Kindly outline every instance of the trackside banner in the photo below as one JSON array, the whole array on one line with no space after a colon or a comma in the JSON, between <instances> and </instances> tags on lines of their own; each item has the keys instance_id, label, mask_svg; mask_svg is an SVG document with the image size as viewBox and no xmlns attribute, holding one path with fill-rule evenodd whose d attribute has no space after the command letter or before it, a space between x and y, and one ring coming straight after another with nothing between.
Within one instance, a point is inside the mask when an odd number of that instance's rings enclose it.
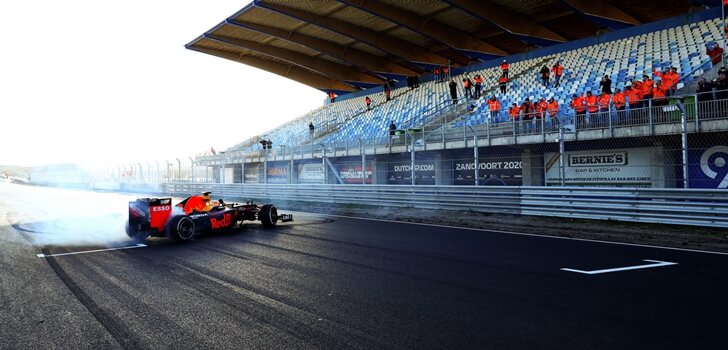
<instances>
[{"instance_id":1,"label":"trackside banner","mask_svg":"<svg viewBox=\"0 0 728 350\"><path fill-rule=\"evenodd\" d=\"M689 168L689 184L691 188L705 188L728 189L728 146L724 145L718 145L703 149L689 150L688 158Z\"/></svg>"},{"instance_id":2,"label":"trackside banner","mask_svg":"<svg viewBox=\"0 0 728 350\"><path fill-rule=\"evenodd\" d=\"M275 184L279 184L288 183L289 171L288 166L269 166L267 169L267 179L268 183Z\"/></svg>"},{"instance_id":3,"label":"trackside banner","mask_svg":"<svg viewBox=\"0 0 728 350\"><path fill-rule=\"evenodd\" d=\"M630 187L652 187L654 173L660 173L665 163L652 158L654 154L658 153L659 149L655 148L639 148L635 149L602 150L570 152L565 152L565 185L570 186ZM546 181L546 185L558 186L560 182L559 175L559 153L546 153L544 157L544 165Z\"/></svg>"},{"instance_id":4,"label":"trackside banner","mask_svg":"<svg viewBox=\"0 0 728 350\"><path fill-rule=\"evenodd\" d=\"M362 171L361 165L338 165L339 176L344 184L372 184L372 169L371 165L366 165L365 171Z\"/></svg>"},{"instance_id":5,"label":"trackside banner","mask_svg":"<svg viewBox=\"0 0 728 350\"><path fill-rule=\"evenodd\" d=\"M388 164L388 184L411 184L412 180L412 166L410 161L404 162L393 162ZM436 176L435 173L435 165L434 161L425 161L421 162L416 162L414 170L415 172L415 184L434 185Z\"/></svg>"},{"instance_id":6,"label":"trackside banner","mask_svg":"<svg viewBox=\"0 0 728 350\"><path fill-rule=\"evenodd\" d=\"M251 164L245 164L244 173L244 179L245 183L259 183L260 181L259 182L260 165L258 164L253 165Z\"/></svg>"},{"instance_id":7,"label":"trackside banner","mask_svg":"<svg viewBox=\"0 0 728 350\"><path fill-rule=\"evenodd\" d=\"M325 176L324 175L324 166L319 163L310 163L308 164L304 164L298 165L298 183L303 183L320 184L324 183Z\"/></svg>"},{"instance_id":8,"label":"trackside banner","mask_svg":"<svg viewBox=\"0 0 728 350\"><path fill-rule=\"evenodd\" d=\"M501 157L497 158L481 159L478 164L479 184L491 186L518 186L522 185L522 169L523 163L520 156L512 156L508 157ZM454 178L455 185L474 185L474 181L476 165L474 161L462 160L455 160L453 164Z\"/></svg>"}]
</instances>

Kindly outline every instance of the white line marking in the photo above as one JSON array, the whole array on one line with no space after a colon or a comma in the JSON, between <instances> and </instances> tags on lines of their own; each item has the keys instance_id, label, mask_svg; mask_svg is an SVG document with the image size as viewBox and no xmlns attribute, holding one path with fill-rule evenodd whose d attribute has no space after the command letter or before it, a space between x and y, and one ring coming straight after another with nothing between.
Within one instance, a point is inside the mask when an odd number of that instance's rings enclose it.
<instances>
[{"instance_id":1,"label":"white line marking","mask_svg":"<svg viewBox=\"0 0 728 350\"><path fill-rule=\"evenodd\" d=\"M649 262L653 262L653 264L640 265L634 266L625 267L608 269L588 271L566 268L561 268L560 270L579 273L591 275L598 274L621 271L641 269L660 267L662 266L677 265L678 263L645 259L642 261Z\"/></svg>"},{"instance_id":2,"label":"white line marking","mask_svg":"<svg viewBox=\"0 0 728 350\"><path fill-rule=\"evenodd\" d=\"M709 254L724 255L728 256L728 253L722 252L700 250L670 247L631 243L618 242L590 239L567 237L548 235L527 233L490 229L473 228L452 226L436 224L420 223L393 220L358 217L332 214L318 213L307 213L313 215L337 217L354 219L395 223L416 225L436 227L455 229L476 231L501 233L505 234L527 236L578 241L629 246L670 250Z\"/></svg>"},{"instance_id":3,"label":"white line marking","mask_svg":"<svg viewBox=\"0 0 728 350\"><path fill-rule=\"evenodd\" d=\"M40 258L48 257L61 256L81 254L100 252L117 250L138 248L147 247L147 245L139 243L133 246L130 246L114 248L101 249L85 251L72 252L68 253L51 254L45 255L47 254L37 254L37 257L42 257Z\"/></svg>"}]
</instances>

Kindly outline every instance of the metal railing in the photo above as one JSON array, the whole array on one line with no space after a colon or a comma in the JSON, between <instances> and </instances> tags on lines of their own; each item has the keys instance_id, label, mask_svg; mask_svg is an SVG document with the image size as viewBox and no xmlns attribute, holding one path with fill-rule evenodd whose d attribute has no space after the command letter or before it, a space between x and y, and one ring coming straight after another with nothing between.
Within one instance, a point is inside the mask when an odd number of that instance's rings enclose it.
<instances>
[{"instance_id":1,"label":"metal railing","mask_svg":"<svg viewBox=\"0 0 728 350\"><path fill-rule=\"evenodd\" d=\"M284 185L167 183L162 186L163 193L179 197L211 190L215 196L233 199L308 202L355 205L401 207L424 209L472 210L477 212L590 219L718 227L728 227L728 191L702 189L601 188L563 187L526 187L387 185Z\"/></svg>"}]
</instances>

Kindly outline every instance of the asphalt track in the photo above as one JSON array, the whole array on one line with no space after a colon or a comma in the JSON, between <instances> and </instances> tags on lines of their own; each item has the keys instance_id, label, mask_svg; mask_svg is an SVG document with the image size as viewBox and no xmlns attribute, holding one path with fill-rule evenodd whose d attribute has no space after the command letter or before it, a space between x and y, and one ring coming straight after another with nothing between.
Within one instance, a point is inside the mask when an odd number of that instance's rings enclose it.
<instances>
[{"instance_id":1,"label":"asphalt track","mask_svg":"<svg viewBox=\"0 0 728 350\"><path fill-rule=\"evenodd\" d=\"M253 223L241 231L200 237L193 242L180 244L161 239L150 240L146 247L88 252L94 250L134 246L124 237L122 225L129 196L29 187L0 183L0 348L136 349L159 348L301 349L314 348L338 349L417 348L460 349L719 349L728 342L728 255L715 254L421 225L365 220L295 212L296 221L268 231ZM592 274L567 271L561 268L589 271L657 264L644 259L678 264Z\"/></svg>"}]
</instances>

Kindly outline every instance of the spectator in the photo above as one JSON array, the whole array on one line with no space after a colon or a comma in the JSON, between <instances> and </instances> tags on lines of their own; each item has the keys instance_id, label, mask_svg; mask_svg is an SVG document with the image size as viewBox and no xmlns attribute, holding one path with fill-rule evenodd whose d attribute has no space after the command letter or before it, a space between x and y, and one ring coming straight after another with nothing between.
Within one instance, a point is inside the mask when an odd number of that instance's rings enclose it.
<instances>
[{"instance_id":1,"label":"spectator","mask_svg":"<svg viewBox=\"0 0 728 350\"><path fill-rule=\"evenodd\" d=\"M611 88L612 82L609 76L605 75L600 82L600 92L603 93L607 93L611 95L612 94L612 90Z\"/></svg>"},{"instance_id":2,"label":"spectator","mask_svg":"<svg viewBox=\"0 0 728 350\"><path fill-rule=\"evenodd\" d=\"M674 88L679 80L680 78L677 72L677 68L673 67L669 68L665 68L662 73L654 69L653 75L660 77L662 82L661 84L663 88L665 88L668 93L668 95L672 93Z\"/></svg>"},{"instance_id":3,"label":"spectator","mask_svg":"<svg viewBox=\"0 0 728 350\"><path fill-rule=\"evenodd\" d=\"M606 121L610 116L610 110L611 98L610 94L604 93L598 98L599 112L599 116L596 121L597 125L603 127L608 125Z\"/></svg>"},{"instance_id":4,"label":"spectator","mask_svg":"<svg viewBox=\"0 0 728 350\"><path fill-rule=\"evenodd\" d=\"M475 99L480 98L483 80L481 76L480 75L476 75L474 78L475 88Z\"/></svg>"},{"instance_id":5,"label":"spectator","mask_svg":"<svg viewBox=\"0 0 728 350\"><path fill-rule=\"evenodd\" d=\"M713 95L712 92L713 88L712 84L708 82L703 78L701 78L698 83L697 89L698 97L698 102L700 102L709 101L713 99Z\"/></svg>"},{"instance_id":6,"label":"spectator","mask_svg":"<svg viewBox=\"0 0 728 350\"><path fill-rule=\"evenodd\" d=\"M441 82L440 69L439 67L435 67L433 70L433 74L435 77L437 82Z\"/></svg>"},{"instance_id":7,"label":"spectator","mask_svg":"<svg viewBox=\"0 0 728 350\"><path fill-rule=\"evenodd\" d=\"M315 127L313 123L311 121L308 126L309 130L309 133L311 137L313 137L315 129Z\"/></svg>"},{"instance_id":8,"label":"spectator","mask_svg":"<svg viewBox=\"0 0 728 350\"><path fill-rule=\"evenodd\" d=\"M651 98L652 100L653 94L654 82L649 76L645 75L643 77L643 81L640 87L641 91L641 96L643 100L643 106L648 108L650 101Z\"/></svg>"},{"instance_id":9,"label":"spectator","mask_svg":"<svg viewBox=\"0 0 728 350\"><path fill-rule=\"evenodd\" d=\"M505 94L507 89L507 87L506 87L509 80L508 79L507 74L502 74L499 79L498 81L499 81L500 92L503 94Z\"/></svg>"},{"instance_id":10,"label":"spectator","mask_svg":"<svg viewBox=\"0 0 728 350\"><path fill-rule=\"evenodd\" d=\"M535 116L535 120L539 125L543 132L545 125L548 107L548 103L544 98L540 98L538 102L536 103L534 108L536 113Z\"/></svg>"},{"instance_id":11,"label":"spectator","mask_svg":"<svg viewBox=\"0 0 728 350\"><path fill-rule=\"evenodd\" d=\"M390 136L394 136L396 133L397 128L393 120L390 121L389 130L389 134Z\"/></svg>"},{"instance_id":12,"label":"spectator","mask_svg":"<svg viewBox=\"0 0 728 350\"><path fill-rule=\"evenodd\" d=\"M472 87L472 83L470 79L470 78L465 77L467 78L463 79L463 84L465 96L466 99L468 99L472 98L472 93L471 91Z\"/></svg>"},{"instance_id":13,"label":"spectator","mask_svg":"<svg viewBox=\"0 0 728 350\"><path fill-rule=\"evenodd\" d=\"M722 55L724 51L717 42L711 42L706 44L706 55L708 55L711 60L712 64L715 65L719 64L722 60Z\"/></svg>"},{"instance_id":14,"label":"spectator","mask_svg":"<svg viewBox=\"0 0 728 350\"><path fill-rule=\"evenodd\" d=\"M545 64L540 71L541 77L544 87L548 87L549 83L550 75L550 71Z\"/></svg>"},{"instance_id":15,"label":"spectator","mask_svg":"<svg viewBox=\"0 0 728 350\"><path fill-rule=\"evenodd\" d=\"M524 133L531 133L533 126L532 126L534 114L533 105L527 97L520 108L523 122L524 126Z\"/></svg>"},{"instance_id":16,"label":"spectator","mask_svg":"<svg viewBox=\"0 0 728 350\"><path fill-rule=\"evenodd\" d=\"M716 99L721 100L728 99L728 75L724 72L723 74L719 74L717 79L713 83L713 87L714 85L716 91L715 96Z\"/></svg>"},{"instance_id":17,"label":"spectator","mask_svg":"<svg viewBox=\"0 0 728 350\"><path fill-rule=\"evenodd\" d=\"M681 78L679 73L677 72L677 68L672 66L671 70L671 74L670 83L671 83L667 88L669 95L673 94L676 90L677 89L677 85L679 82Z\"/></svg>"},{"instance_id":18,"label":"spectator","mask_svg":"<svg viewBox=\"0 0 728 350\"><path fill-rule=\"evenodd\" d=\"M443 77L443 82L444 80L444 79L448 79L450 78L449 76L450 70L449 66L443 66L441 70L441 73Z\"/></svg>"},{"instance_id":19,"label":"spectator","mask_svg":"<svg viewBox=\"0 0 728 350\"><path fill-rule=\"evenodd\" d=\"M452 104L456 104L458 100L457 99L457 84L453 81L451 80L449 84L450 95L451 95L452 100Z\"/></svg>"},{"instance_id":20,"label":"spectator","mask_svg":"<svg viewBox=\"0 0 728 350\"><path fill-rule=\"evenodd\" d=\"M629 123L632 118L637 116L634 114L638 112L635 111L640 108L642 104L640 96L642 94L635 87L631 86L625 86L625 93L627 97L627 100L630 112L627 114L626 123ZM654 91L653 94L654 96Z\"/></svg>"},{"instance_id":21,"label":"spectator","mask_svg":"<svg viewBox=\"0 0 728 350\"><path fill-rule=\"evenodd\" d=\"M515 103L513 103L508 112L509 114L510 119L514 126L515 133L519 133L519 122L520 110L519 106Z\"/></svg>"},{"instance_id":22,"label":"spectator","mask_svg":"<svg viewBox=\"0 0 728 350\"><path fill-rule=\"evenodd\" d=\"M596 122L598 110L598 101L597 96L593 95L591 91L588 91L585 99L587 110L589 114L587 115L586 122L587 126L591 126L592 123Z\"/></svg>"},{"instance_id":23,"label":"spectator","mask_svg":"<svg viewBox=\"0 0 728 350\"><path fill-rule=\"evenodd\" d=\"M653 90L653 100L652 105L657 107L666 105L668 102L666 97L667 95L667 90L668 90L662 83L662 81L657 81Z\"/></svg>"},{"instance_id":24,"label":"spectator","mask_svg":"<svg viewBox=\"0 0 728 350\"><path fill-rule=\"evenodd\" d=\"M372 101L369 96L366 96L365 99L365 103L368 111L370 110L370 106Z\"/></svg>"},{"instance_id":25,"label":"spectator","mask_svg":"<svg viewBox=\"0 0 728 350\"><path fill-rule=\"evenodd\" d=\"M389 79L388 82L388 86L389 84L390 89L394 87L395 85L395 81L393 79Z\"/></svg>"},{"instance_id":26,"label":"spectator","mask_svg":"<svg viewBox=\"0 0 728 350\"><path fill-rule=\"evenodd\" d=\"M491 123L495 123L497 126L498 119L498 115L500 111L501 107L500 103L494 95L487 101L489 107L490 115L490 121Z\"/></svg>"},{"instance_id":27,"label":"spectator","mask_svg":"<svg viewBox=\"0 0 728 350\"><path fill-rule=\"evenodd\" d=\"M506 76L504 77L507 78L509 77L509 65L505 59L504 59L501 64L500 67L502 70L502 76Z\"/></svg>"},{"instance_id":28,"label":"spectator","mask_svg":"<svg viewBox=\"0 0 728 350\"><path fill-rule=\"evenodd\" d=\"M390 101L391 99L391 90L388 84L384 84L384 86L383 87L386 99L386 101Z\"/></svg>"},{"instance_id":29,"label":"spectator","mask_svg":"<svg viewBox=\"0 0 728 350\"><path fill-rule=\"evenodd\" d=\"M414 83L413 76L408 76L407 79L407 84L408 88L413 89L414 87Z\"/></svg>"},{"instance_id":30,"label":"spectator","mask_svg":"<svg viewBox=\"0 0 728 350\"><path fill-rule=\"evenodd\" d=\"M612 99L612 103L615 108L617 116L617 124L624 124L625 118L625 111L626 101L624 93L617 87L614 94Z\"/></svg>"},{"instance_id":31,"label":"spectator","mask_svg":"<svg viewBox=\"0 0 728 350\"><path fill-rule=\"evenodd\" d=\"M414 88L419 88L419 76L413 76L413 84Z\"/></svg>"},{"instance_id":32,"label":"spectator","mask_svg":"<svg viewBox=\"0 0 728 350\"><path fill-rule=\"evenodd\" d=\"M583 128L585 124L584 121L586 113L586 105L584 97L574 94L572 97L571 106L575 112L577 128L581 127Z\"/></svg>"},{"instance_id":33,"label":"spectator","mask_svg":"<svg viewBox=\"0 0 728 350\"><path fill-rule=\"evenodd\" d=\"M560 65L560 61L557 61L552 68L552 71L554 75L554 87L559 87L560 85L560 80L563 73L563 66Z\"/></svg>"},{"instance_id":34,"label":"spectator","mask_svg":"<svg viewBox=\"0 0 728 350\"><path fill-rule=\"evenodd\" d=\"M334 103L337 96L333 91L330 91L328 95L329 95L330 101L330 103Z\"/></svg>"},{"instance_id":35,"label":"spectator","mask_svg":"<svg viewBox=\"0 0 728 350\"><path fill-rule=\"evenodd\" d=\"M549 99L547 109L550 118L549 119L549 128L553 128L557 125L558 121L557 114L558 116L559 110L559 106L557 102L555 101L553 97Z\"/></svg>"}]
</instances>

